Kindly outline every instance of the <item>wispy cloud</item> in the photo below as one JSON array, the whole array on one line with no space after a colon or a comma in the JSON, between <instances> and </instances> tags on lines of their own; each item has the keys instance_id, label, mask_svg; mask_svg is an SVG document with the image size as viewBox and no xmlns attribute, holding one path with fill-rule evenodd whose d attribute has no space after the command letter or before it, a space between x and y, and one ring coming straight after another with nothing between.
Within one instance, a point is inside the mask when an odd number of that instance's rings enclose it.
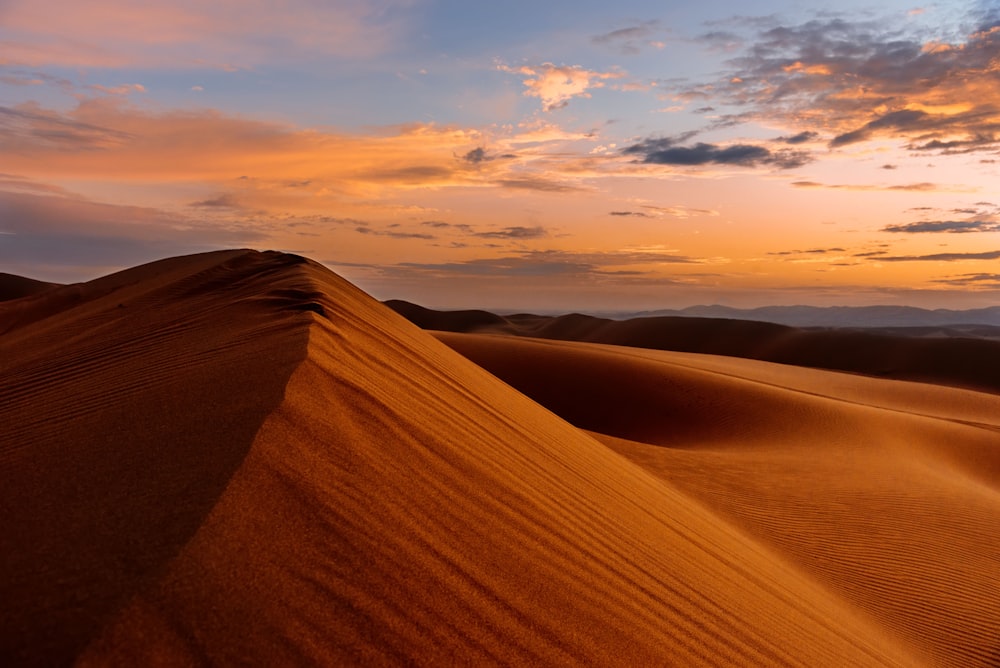
<instances>
[{"instance_id":1,"label":"wispy cloud","mask_svg":"<svg viewBox=\"0 0 1000 668\"><path fill-rule=\"evenodd\" d=\"M641 204L642 211L628 210L620 210L608 212L610 216L621 217L662 218L666 217L684 219L695 217L714 217L719 215L717 211L709 209L701 209L682 206L671 206L667 207Z\"/></svg>"},{"instance_id":2,"label":"wispy cloud","mask_svg":"<svg viewBox=\"0 0 1000 668\"><path fill-rule=\"evenodd\" d=\"M449 263L400 263L399 267L426 272L476 276L506 275L511 276L596 275L600 274L623 275L621 268L651 265L699 264L704 260L666 251L634 250L582 252L559 250L533 250L521 251L514 255L496 258L481 258ZM634 270L626 273L634 274L641 273Z\"/></svg>"},{"instance_id":3,"label":"wispy cloud","mask_svg":"<svg viewBox=\"0 0 1000 668\"><path fill-rule=\"evenodd\" d=\"M973 220L969 221L925 221L903 224L888 225L882 228L883 231L897 233L962 233L995 232L1000 231L1000 222L992 221Z\"/></svg>"},{"instance_id":4,"label":"wispy cloud","mask_svg":"<svg viewBox=\"0 0 1000 668\"><path fill-rule=\"evenodd\" d=\"M549 236L548 230L541 226L525 227L527 226L510 226L497 230L493 230L473 233L472 235L480 238L521 240L526 239L537 239Z\"/></svg>"},{"instance_id":5,"label":"wispy cloud","mask_svg":"<svg viewBox=\"0 0 1000 668\"><path fill-rule=\"evenodd\" d=\"M211 67L232 69L319 55L359 59L386 51L397 41L404 27L396 10L410 6L409 0L369 0L365 2L320 2L297 0L278 4L264 0L224 0L208 3L187 0L137 5L129 0L104 0L99 4L62 0L40 3L29 0L9 0L3 3L3 60L29 66L107 67L111 68L154 67L190 68Z\"/></svg>"},{"instance_id":6,"label":"wispy cloud","mask_svg":"<svg viewBox=\"0 0 1000 668\"><path fill-rule=\"evenodd\" d=\"M925 261L946 262L990 260L995 260L1000 259L1000 250L983 252L963 252L941 253L921 255L906 255L898 256L888 255L879 257L877 261L894 262L902 262Z\"/></svg>"},{"instance_id":7,"label":"wispy cloud","mask_svg":"<svg viewBox=\"0 0 1000 668\"><path fill-rule=\"evenodd\" d=\"M933 282L965 288L978 289L993 289L1000 288L1000 273L966 273L937 279L933 279Z\"/></svg>"},{"instance_id":8,"label":"wispy cloud","mask_svg":"<svg viewBox=\"0 0 1000 668\"><path fill-rule=\"evenodd\" d=\"M627 55L640 54L644 47L660 48L664 46L663 42L653 38L659 30L659 22L655 20L648 20L594 36L591 40L594 44L612 47Z\"/></svg>"},{"instance_id":9,"label":"wispy cloud","mask_svg":"<svg viewBox=\"0 0 1000 668\"><path fill-rule=\"evenodd\" d=\"M409 232L391 227L387 229L378 229L364 225L360 225L355 228L356 232L367 235L375 236L379 236L397 239L409 239L432 240L437 237L431 234L420 232Z\"/></svg>"},{"instance_id":10,"label":"wispy cloud","mask_svg":"<svg viewBox=\"0 0 1000 668\"><path fill-rule=\"evenodd\" d=\"M928 182L888 185L862 184L829 184L812 181L795 181L790 184L795 188L820 189L833 189L857 191L918 192L964 192L970 189L956 186L946 186Z\"/></svg>"},{"instance_id":11,"label":"wispy cloud","mask_svg":"<svg viewBox=\"0 0 1000 668\"><path fill-rule=\"evenodd\" d=\"M118 268L167 256L218 248L246 246L263 240L267 236L248 222L224 224L147 207L125 206L96 202L60 194L60 188L51 188L52 193L46 193L40 183L36 194L0 190L0 230L3 234L3 242L0 246L0 261L8 268L32 274L40 267L53 264L79 268L92 277L108 268Z\"/></svg>"}]
</instances>

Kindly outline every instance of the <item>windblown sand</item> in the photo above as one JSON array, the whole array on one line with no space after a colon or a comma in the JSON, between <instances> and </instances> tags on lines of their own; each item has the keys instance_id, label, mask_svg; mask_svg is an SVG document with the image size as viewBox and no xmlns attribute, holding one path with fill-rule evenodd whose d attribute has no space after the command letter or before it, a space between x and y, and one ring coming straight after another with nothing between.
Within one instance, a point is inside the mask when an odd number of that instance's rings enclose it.
<instances>
[{"instance_id":1,"label":"windblown sand","mask_svg":"<svg viewBox=\"0 0 1000 668\"><path fill-rule=\"evenodd\" d=\"M1000 660L1000 538L1000 396L933 385L887 381L731 358L480 335L440 334L460 355L315 263L284 254L231 251L164 260L82 285L52 287L0 305L0 665L318 664L323 665L991 665Z\"/></svg>"}]
</instances>

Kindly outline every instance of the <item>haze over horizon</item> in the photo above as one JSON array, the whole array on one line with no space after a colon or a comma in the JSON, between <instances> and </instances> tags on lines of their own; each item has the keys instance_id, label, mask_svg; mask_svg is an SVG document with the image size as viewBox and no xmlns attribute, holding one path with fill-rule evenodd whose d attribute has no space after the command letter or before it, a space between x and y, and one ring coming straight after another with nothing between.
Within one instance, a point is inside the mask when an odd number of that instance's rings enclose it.
<instances>
[{"instance_id":1,"label":"haze over horizon","mask_svg":"<svg viewBox=\"0 0 1000 668\"><path fill-rule=\"evenodd\" d=\"M1000 2L989 1L828 5L773 0L747 7L733 2L503 3L402 0L359 2L180 2L150 6L124 0L33 3L11 0L0 12L0 270L56 282L82 281L157 258L228 247L273 248L314 258L380 299L399 298L438 308L622 311L721 303L729 306L902 304L927 308L973 308L1000 304Z\"/></svg>"}]
</instances>

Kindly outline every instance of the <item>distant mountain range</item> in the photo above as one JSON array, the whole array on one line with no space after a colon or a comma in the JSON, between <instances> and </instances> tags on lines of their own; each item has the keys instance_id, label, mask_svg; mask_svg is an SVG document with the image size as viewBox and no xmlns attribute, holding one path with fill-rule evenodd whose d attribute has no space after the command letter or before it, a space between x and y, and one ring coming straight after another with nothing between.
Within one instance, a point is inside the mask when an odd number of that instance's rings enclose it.
<instances>
[{"instance_id":1,"label":"distant mountain range","mask_svg":"<svg viewBox=\"0 0 1000 668\"><path fill-rule=\"evenodd\" d=\"M869 306L855 307L849 306L819 307L799 305L793 306L773 306L750 309L740 309L719 305L691 306L678 310L658 310L626 314L624 318L666 316L724 318L768 322L798 327L836 327L857 328L924 327L964 325L981 325L1000 326L1000 306L968 310L929 309L901 306Z\"/></svg>"},{"instance_id":2,"label":"distant mountain range","mask_svg":"<svg viewBox=\"0 0 1000 668\"><path fill-rule=\"evenodd\" d=\"M785 307L777 309L778 314L793 315L809 326L783 324L736 316L751 312L759 318L770 309L747 311L724 309L725 317L696 315L697 309L686 309L683 315L647 315L625 319L610 319L575 313L557 316L517 314L503 316L481 310L435 311L405 301L389 300L385 304L424 330L466 333L487 333L730 356L801 366L844 371L882 377L930 382L1000 392L1000 326L985 324L927 324L926 316L948 319L948 312L892 307L837 308ZM990 315L987 309L979 311L950 312L957 322ZM822 326L822 322L838 322L847 326ZM994 319L1000 315L997 309L992 309ZM708 306L708 313L721 313ZM877 326L873 322L893 324ZM834 320L839 313L844 320Z\"/></svg>"}]
</instances>

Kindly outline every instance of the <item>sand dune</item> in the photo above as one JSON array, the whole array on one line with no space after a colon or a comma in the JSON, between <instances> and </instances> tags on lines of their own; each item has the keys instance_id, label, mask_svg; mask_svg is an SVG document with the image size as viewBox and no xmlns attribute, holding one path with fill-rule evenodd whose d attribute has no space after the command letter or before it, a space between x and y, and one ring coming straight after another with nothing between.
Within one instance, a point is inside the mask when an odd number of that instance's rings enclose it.
<instances>
[{"instance_id":1,"label":"sand dune","mask_svg":"<svg viewBox=\"0 0 1000 668\"><path fill-rule=\"evenodd\" d=\"M903 390L811 375L820 372L698 356L669 365L651 352L492 337L447 339L502 376L511 369L571 400L565 421L313 262L284 254L232 251L177 258L0 304L0 537L0 665L167 665L215 664L430 665L968 665L996 661L997 557L990 519L998 515L996 396L941 388Z\"/></svg>"},{"instance_id":2,"label":"sand dune","mask_svg":"<svg viewBox=\"0 0 1000 668\"><path fill-rule=\"evenodd\" d=\"M15 275L0 272L0 302L15 299L40 293L57 286L58 284L51 283Z\"/></svg>"},{"instance_id":3,"label":"sand dune","mask_svg":"<svg viewBox=\"0 0 1000 668\"><path fill-rule=\"evenodd\" d=\"M579 314L558 316L514 315L501 317L484 311L434 311L407 302L391 301L386 304L423 329L458 332L515 334L529 337L631 346L659 350L706 353L857 373L881 377L932 382L1000 393L1000 338L995 328L969 326L949 328L945 335L929 335L943 330L895 328L860 330L855 328L805 329L758 321L715 318L659 316L619 321ZM978 338L970 335L981 330L986 335Z\"/></svg>"},{"instance_id":4,"label":"sand dune","mask_svg":"<svg viewBox=\"0 0 1000 668\"><path fill-rule=\"evenodd\" d=\"M1000 541L994 527L1000 512L1000 396L924 384L883 380L720 357L486 335L440 333L439 338L571 422L594 432L598 439L789 559L795 566L915 648L947 665L994 665L1000 656L1000 587Z\"/></svg>"}]
</instances>

